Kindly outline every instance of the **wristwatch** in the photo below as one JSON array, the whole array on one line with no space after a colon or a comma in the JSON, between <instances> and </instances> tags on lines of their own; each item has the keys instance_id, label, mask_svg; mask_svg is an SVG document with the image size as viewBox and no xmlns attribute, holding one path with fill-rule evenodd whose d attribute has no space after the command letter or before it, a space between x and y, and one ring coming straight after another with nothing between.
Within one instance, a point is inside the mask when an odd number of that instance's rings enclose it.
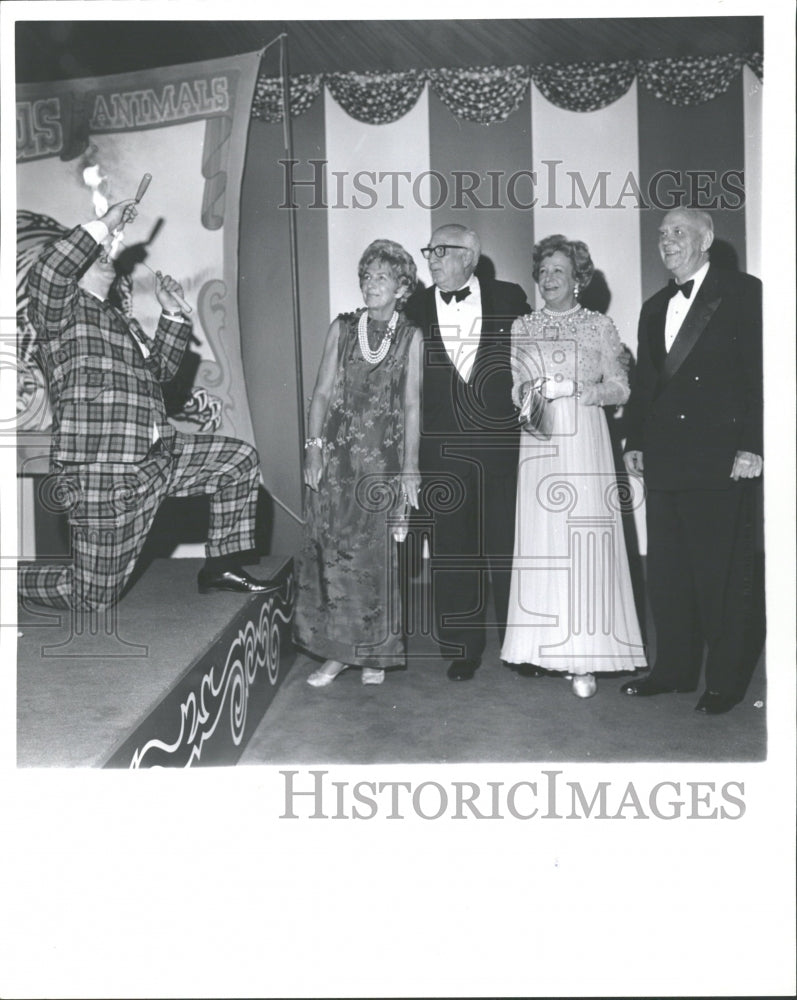
<instances>
[{"instance_id":1,"label":"wristwatch","mask_svg":"<svg viewBox=\"0 0 797 1000\"><path fill-rule=\"evenodd\" d=\"M305 449L314 446L323 449L325 443L323 438L319 437L308 437L305 441Z\"/></svg>"}]
</instances>

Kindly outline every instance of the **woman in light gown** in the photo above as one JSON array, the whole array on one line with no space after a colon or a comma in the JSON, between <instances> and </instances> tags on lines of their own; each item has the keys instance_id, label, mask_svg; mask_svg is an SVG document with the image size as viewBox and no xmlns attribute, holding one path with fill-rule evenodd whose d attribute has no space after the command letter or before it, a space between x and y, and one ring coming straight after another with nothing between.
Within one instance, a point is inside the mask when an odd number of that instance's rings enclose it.
<instances>
[{"instance_id":1,"label":"woman in light gown","mask_svg":"<svg viewBox=\"0 0 797 1000\"><path fill-rule=\"evenodd\" d=\"M647 665L635 607L621 519L622 491L617 482L604 406L624 404L630 395L622 345L612 320L579 305L578 294L591 280L594 267L586 244L557 235L542 240L533 250L533 275L546 305L513 323L513 400L519 409L536 390L546 399L553 428L548 439L526 433L521 435L514 555L507 628L501 656L523 676L537 676L548 670L571 675L573 694L586 699L596 693L596 673L633 670Z\"/></svg>"}]
</instances>

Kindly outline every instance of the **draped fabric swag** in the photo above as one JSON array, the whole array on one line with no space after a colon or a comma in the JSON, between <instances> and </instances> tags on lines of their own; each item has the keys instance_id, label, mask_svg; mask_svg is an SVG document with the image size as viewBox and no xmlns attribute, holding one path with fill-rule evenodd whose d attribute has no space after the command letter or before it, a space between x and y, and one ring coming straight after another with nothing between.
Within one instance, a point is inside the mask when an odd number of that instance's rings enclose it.
<instances>
[{"instance_id":1,"label":"draped fabric swag","mask_svg":"<svg viewBox=\"0 0 797 1000\"><path fill-rule=\"evenodd\" d=\"M290 77L290 111L293 118L307 112L325 85L339 105L354 119L370 124L388 124L401 118L414 107L426 83L456 117L487 125L506 120L520 105L532 81L549 102L569 111L590 112L606 107L627 92L635 77L657 98L681 107L701 105L725 92L746 63L763 80L763 57L761 53L731 54L722 55L526 66L415 70L400 72L335 73ZM259 76L252 105L252 117L270 123L282 121L283 103L281 77Z\"/></svg>"}]
</instances>

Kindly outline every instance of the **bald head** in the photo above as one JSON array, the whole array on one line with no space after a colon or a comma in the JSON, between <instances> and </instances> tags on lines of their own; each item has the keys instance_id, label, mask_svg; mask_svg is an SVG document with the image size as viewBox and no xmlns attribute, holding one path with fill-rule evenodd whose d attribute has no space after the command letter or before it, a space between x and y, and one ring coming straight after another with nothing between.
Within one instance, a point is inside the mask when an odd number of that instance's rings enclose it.
<instances>
[{"instance_id":1,"label":"bald head","mask_svg":"<svg viewBox=\"0 0 797 1000\"><path fill-rule=\"evenodd\" d=\"M442 238L446 242L454 243L455 242L460 243L471 250L475 258L473 266L475 268L481 253L479 236L475 231L461 224L452 223L440 227L433 233L433 243L437 242L438 238Z\"/></svg>"},{"instance_id":2,"label":"bald head","mask_svg":"<svg viewBox=\"0 0 797 1000\"><path fill-rule=\"evenodd\" d=\"M658 231L658 244L661 257L665 266L679 284L690 279L709 259L709 249L713 241L713 223L709 213L698 209L678 208L669 212L664 216Z\"/></svg>"},{"instance_id":3,"label":"bald head","mask_svg":"<svg viewBox=\"0 0 797 1000\"><path fill-rule=\"evenodd\" d=\"M713 220L709 213L703 210L699 209L684 207L679 207L668 212L664 217L663 224L673 224L673 222L678 222L690 225L704 233L713 234Z\"/></svg>"},{"instance_id":4,"label":"bald head","mask_svg":"<svg viewBox=\"0 0 797 1000\"><path fill-rule=\"evenodd\" d=\"M441 257L433 253L429 259L429 269L433 281L441 290L448 291L455 290L463 286L474 272L480 256L480 241L476 232L460 224L449 224L438 228L433 232L430 243L432 247L446 246L451 248Z\"/></svg>"}]
</instances>

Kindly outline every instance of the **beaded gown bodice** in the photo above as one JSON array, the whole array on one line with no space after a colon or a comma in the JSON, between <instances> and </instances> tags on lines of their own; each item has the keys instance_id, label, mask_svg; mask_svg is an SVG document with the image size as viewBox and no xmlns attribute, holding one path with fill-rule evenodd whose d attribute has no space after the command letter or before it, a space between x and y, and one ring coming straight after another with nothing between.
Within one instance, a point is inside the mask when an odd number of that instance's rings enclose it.
<instances>
[{"instance_id":1,"label":"beaded gown bodice","mask_svg":"<svg viewBox=\"0 0 797 1000\"><path fill-rule=\"evenodd\" d=\"M581 405L621 405L627 401L629 394L627 352L611 319L600 313L579 306L575 311L567 311L560 314L542 309L516 319L512 327L512 371L513 379L512 398L516 406L520 406L522 386L540 377L573 379L579 384Z\"/></svg>"}]
</instances>

